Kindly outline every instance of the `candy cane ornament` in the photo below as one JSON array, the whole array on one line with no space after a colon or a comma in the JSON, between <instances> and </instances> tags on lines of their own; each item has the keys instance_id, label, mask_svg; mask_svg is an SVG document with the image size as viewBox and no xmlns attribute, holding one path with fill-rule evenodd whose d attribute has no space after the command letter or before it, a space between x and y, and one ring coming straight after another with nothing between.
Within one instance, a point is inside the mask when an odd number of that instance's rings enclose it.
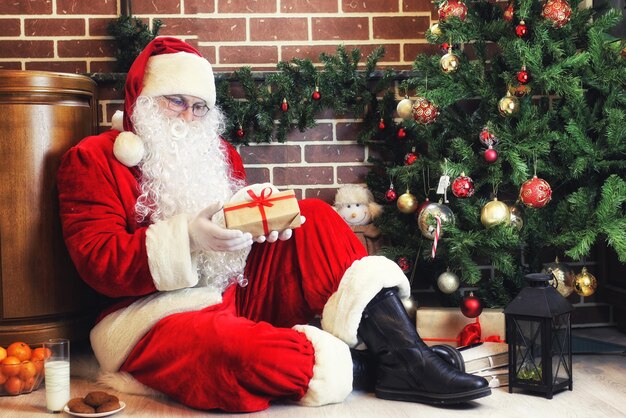
<instances>
[{"instance_id":1,"label":"candy cane ornament","mask_svg":"<svg viewBox=\"0 0 626 418\"><path fill-rule=\"evenodd\" d=\"M441 231L441 220L439 216L435 216L436 223L436 227L434 232L434 236L431 255L433 259L435 258L436 254L437 246Z\"/></svg>"}]
</instances>

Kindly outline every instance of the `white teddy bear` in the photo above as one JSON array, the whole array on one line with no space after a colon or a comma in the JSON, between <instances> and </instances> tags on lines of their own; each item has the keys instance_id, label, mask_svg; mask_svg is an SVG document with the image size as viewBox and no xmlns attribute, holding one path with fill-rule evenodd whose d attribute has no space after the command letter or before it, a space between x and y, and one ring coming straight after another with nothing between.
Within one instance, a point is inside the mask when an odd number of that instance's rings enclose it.
<instances>
[{"instance_id":1,"label":"white teddy bear","mask_svg":"<svg viewBox=\"0 0 626 418\"><path fill-rule=\"evenodd\" d=\"M378 252L383 243L380 230L371 222L382 213L383 207L379 204L375 202L371 191L362 186L354 185L344 185L336 192L334 207L337 212L347 223L367 250L368 254L372 255Z\"/></svg>"},{"instance_id":2,"label":"white teddy bear","mask_svg":"<svg viewBox=\"0 0 626 418\"><path fill-rule=\"evenodd\" d=\"M364 187L350 184L342 186L336 193L334 207L342 218L350 225L365 225L369 224L378 216L382 213L383 209L381 205L375 202L371 191Z\"/></svg>"}]
</instances>

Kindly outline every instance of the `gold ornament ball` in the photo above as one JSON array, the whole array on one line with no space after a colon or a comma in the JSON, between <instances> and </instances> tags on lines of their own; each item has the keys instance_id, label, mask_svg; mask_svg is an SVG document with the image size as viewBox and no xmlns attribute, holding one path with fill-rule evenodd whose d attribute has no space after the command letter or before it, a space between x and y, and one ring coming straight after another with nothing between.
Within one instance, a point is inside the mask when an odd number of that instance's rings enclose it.
<instances>
[{"instance_id":1,"label":"gold ornament ball","mask_svg":"<svg viewBox=\"0 0 626 418\"><path fill-rule=\"evenodd\" d=\"M451 73L456 71L460 65L460 61L458 57L450 51L440 58L440 66L443 71L447 73Z\"/></svg>"},{"instance_id":2,"label":"gold ornament ball","mask_svg":"<svg viewBox=\"0 0 626 418\"><path fill-rule=\"evenodd\" d=\"M437 280L437 286L443 293L447 294L451 294L455 292L459 288L460 282L459 277L454 273L448 270L440 275Z\"/></svg>"},{"instance_id":3,"label":"gold ornament ball","mask_svg":"<svg viewBox=\"0 0 626 418\"><path fill-rule=\"evenodd\" d=\"M497 198L496 198L484 205L481 211L481 222L486 228L490 228L503 223L510 223L510 211L508 206L503 202L497 200Z\"/></svg>"},{"instance_id":4,"label":"gold ornament ball","mask_svg":"<svg viewBox=\"0 0 626 418\"><path fill-rule=\"evenodd\" d=\"M435 217L439 217L442 224L442 228L440 232L440 238L444 235L443 224L446 223L454 223L455 219L452 211L448 206L438 203L431 203L422 209L418 216L417 220L418 226L423 236L434 241L434 234L436 230L436 224Z\"/></svg>"},{"instance_id":5,"label":"gold ornament ball","mask_svg":"<svg viewBox=\"0 0 626 418\"><path fill-rule=\"evenodd\" d=\"M406 119L412 116L413 112L413 104L411 100L407 98L405 98L400 101L397 106L396 110L398 114L398 116L404 119Z\"/></svg>"},{"instance_id":6,"label":"gold ornament ball","mask_svg":"<svg viewBox=\"0 0 626 418\"><path fill-rule=\"evenodd\" d=\"M550 275L552 277L549 282L551 286L555 287L558 292L564 297L567 297L574 292L574 283L576 276L573 270L567 265L559 261L558 257L556 257L554 262L545 265L542 271L542 273Z\"/></svg>"},{"instance_id":7,"label":"gold ornament ball","mask_svg":"<svg viewBox=\"0 0 626 418\"><path fill-rule=\"evenodd\" d=\"M576 277L574 283L574 289L576 293L584 297L589 296L594 294L597 287L597 280L592 274L587 271L586 267L583 267L581 272Z\"/></svg>"},{"instance_id":8,"label":"gold ornament ball","mask_svg":"<svg viewBox=\"0 0 626 418\"><path fill-rule=\"evenodd\" d=\"M520 231L523 227L524 223L521 211L519 207L513 205L509 207L510 216L509 223L515 227Z\"/></svg>"},{"instance_id":9,"label":"gold ornament ball","mask_svg":"<svg viewBox=\"0 0 626 418\"><path fill-rule=\"evenodd\" d=\"M437 22L430 27L430 32L435 36L441 36L442 32Z\"/></svg>"},{"instance_id":10,"label":"gold ornament ball","mask_svg":"<svg viewBox=\"0 0 626 418\"><path fill-rule=\"evenodd\" d=\"M400 212L407 214L413 213L417 210L418 204L417 198L408 191L397 198L397 206Z\"/></svg>"},{"instance_id":11,"label":"gold ornament ball","mask_svg":"<svg viewBox=\"0 0 626 418\"><path fill-rule=\"evenodd\" d=\"M498 108L501 115L506 116L511 116L515 114L520 110L520 106L518 98L510 94L510 92L507 92L506 96L501 99L498 104Z\"/></svg>"}]
</instances>

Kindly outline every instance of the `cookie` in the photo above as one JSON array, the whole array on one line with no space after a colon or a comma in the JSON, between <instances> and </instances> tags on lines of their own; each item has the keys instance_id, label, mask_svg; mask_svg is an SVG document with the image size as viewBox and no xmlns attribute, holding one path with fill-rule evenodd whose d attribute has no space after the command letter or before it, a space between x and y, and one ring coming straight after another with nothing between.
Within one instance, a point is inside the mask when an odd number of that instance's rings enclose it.
<instances>
[{"instance_id":1,"label":"cookie","mask_svg":"<svg viewBox=\"0 0 626 418\"><path fill-rule=\"evenodd\" d=\"M99 413L108 412L116 410L120 408L121 406L119 402L116 397L116 399L108 401L96 408L96 412Z\"/></svg>"},{"instance_id":2,"label":"cookie","mask_svg":"<svg viewBox=\"0 0 626 418\"><path fill-rule=\"evenodd\" d=\"M89 405L84 402L83 398L72 398L67 404L68 409L72 412L79 413L96 413L96 409Z\"/></svg>"},{"instance_id":3,"label":"cookie","mask_svg":"<svg viewBox=\"0 0 626 418\"><path fill-rule=\"evenodd\" d=\"M92 391L87 394L83 399L86 404L91 406L96 409L100 406L112 400L117 400L117 398L105 392L101 391Z\"/></svg>"}]
</instances>

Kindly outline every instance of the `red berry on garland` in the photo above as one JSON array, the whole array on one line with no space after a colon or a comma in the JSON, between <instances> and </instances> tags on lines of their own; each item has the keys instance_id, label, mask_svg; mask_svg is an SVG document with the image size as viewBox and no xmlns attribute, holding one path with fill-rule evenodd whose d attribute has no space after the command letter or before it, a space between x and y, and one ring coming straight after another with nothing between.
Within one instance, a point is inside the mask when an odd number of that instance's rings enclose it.
<instances>
[{"instance_id":1,"label":"red berry on garland","mask_svg":"<svg viewBox=\"0 0 626 418\"><path fill-rule=\"evenodd\" d=\"M281 104L281 109L283 112L287 112L289 108L289 106L286 98L284 98Z\"/></svg>"},{"instance_id":2,"label":"red berry on garland","mask_svg":"<svg viewBox=\"0 0 626 418\"><path fill-rule=\"evenodd\" d=\"M562 0L548 0L544 5L542 11L542 16L548 20L552 22L553 26L559 28L563 26L569 22L571 13L571 7L566 1Z\"/></svg>"},{"instance_id":3,"label":"red berry on garland","mask_svg":"<svg viewBox=\"0 0 626 418\"><path fill-rule=\"evenodd\" d=\"M548 204L551 199L552 190L549 184L544 180L535 176L523 183L520 189L519 198L527 207L540 208Z\"/></svg>"},{"instance_id":4,"label":"red berry on garland","mask_svg":"<svg viewBox=\"0 0 626 418\"><path fill-rule=\"evenodd\" d=\"M386 201L391 202L395 201L397 198L397 193L394 188L393 183L392 184L391 182L390 187L385 194L385 197Z\"/></svg>"},{"instance_id":5,"label":"red berry on garland","mask_svg":"<svg viewBox=\"0 0 626 418\"><path fill-rule=\"evenodd\" d=\"M424 97L417 97L414 103L413 108L413 116L415 121L422 124L429 124L435 122L439 114L439 110L437 106Z\"/></svg>"},{"instance_id":6,"label":"red berry on garland","mask_svg":"<svg viewBox=\"0 0 626 418\"><path fill-rule=\"evenodd\" d=\"M380 130L384 130L386 126L383 119L381 118L378 124L378 129Z\"/></svg>"},{"instance_id":7,"label":"red berry on garland","mask_svg":"<svg viewBox=\"0 0 626 418\"><path fill-rule=\"evenodd\" d=\"M520 38L525 38L528 34L528 28L526 25L524 20L521 20L519 24L517 25L515 29L516 35Z\"/></svg>"},{"instance_id":8,"label":"red berry on garland","mask_svg":"<svg viewBox=\"0 0 626 418\"><path fill-rule=\"evenodd\" d=\"M321 94L318 87L316 87L315 90L312 95L312 99L316 101L317 101L321 99Z\"/></svg>"},{"instance_id":9,"label":"red berry on garland","mask_svg":"<svg viewBox=\"0 0 626 418\"><path fill-rule=\"evenodd\" d=\"M512 22L514 17L514 3L512 0L508 5L504 12L503 16L504 20L509 21L507 22Z\"/></svg>"},{"instance_id":10,"label":"red berry on garland","mask_svg":"<svg viewBox=\"0 0 626 418\"><path fill-rule=\"evenodd\" d=\"M401 139L405 138L407 134L405 129L404 128L400 128L397 132L397 137Z\"/></svg>"},{"instance_id":11,"label":"red berry on garland","mask_svg":"<svg viewBox=\"0 0 626 418\"><path fill-rule=\"evenodd\" d=\"M399 259L398 257L397 263L398 265L404 273L408 272L410 268L410 263L407 257L400 257Z\"/></svg>"},{"instance_id":12,"label":"red berry on garland","mask_svg":"<svg viewBox=\"0 0 626 418\"><path fill-rule=\"evenodd\" d=\"M237 129L236 134L236 136L240 138L243 138L245 136L245 132L241 126Z\"/></svg>"},{"instance_id":13,"label":"red berry on garland","mask_svg":"<svg viewBox=\"0 0 626 418\"><path fill-rule=\"evenodd\" d=\"M487 163L491 164L497 161L498 155L496 150L491 146L489 146L489 147L484 153L484 159Z\"/></svg>"},{"instance_id":14,"label":"red berry on garland","mask_svg":"<svg viewBox=\"0 0 626 418\"><path fill-rule=\"evenodd\" d=\"M521 70L517 73L517 79L521 84L525 84L529 82L530 78L529 72L527 70L525 66L523 66Z\"/></svg>"},{"instance_id":15,"label":"red berry on garland","mask_svg":"<svg viewBox=\"0 0 626 418\"><path fill-rule=\"evenodd\" d=\"M404 159L405 165L411 165L415 163L419 157L419 154L414 152L410 152L406 154Z\"/></svg>"},{"instance_id":16,"label":"red berry on garland","mask_svg":"<svg viewBox=\"0 0 626 418\"><path fill-rule=\"evenodd\" d=\"M463 315L469 318L475 318L479 316L482 312L483 308L481 303L479 299L473 295L473 292L470 292L470 294L464 298L461 304L460 308Z\"/></svg>"},{"instance_id":17,"label":"red berry on garland","mask_svg":"<svg viewBox=\"0 0 626 418\"><path fill-rule=\"evenodd\" d=\"M470 177L466 176L465 173L461 173L461 175L455 179L452 183L451 188L454 195L459 198L465 198L473 196L475 190L474 186L473 181Z\"/></svg>"},{"instance_id":18,"label":"red berry on garland","mask_svg":"<svg viewBox=\"0 0 626 418\"><path fill-rule=\"evenodd\" d=\"M467 11L467 6L463 2L456 0L448 0L441 5L438 10L440 20L443 21L450 17L457 17L462 21L466 19Z\"/></svg>"}]
</instances>

